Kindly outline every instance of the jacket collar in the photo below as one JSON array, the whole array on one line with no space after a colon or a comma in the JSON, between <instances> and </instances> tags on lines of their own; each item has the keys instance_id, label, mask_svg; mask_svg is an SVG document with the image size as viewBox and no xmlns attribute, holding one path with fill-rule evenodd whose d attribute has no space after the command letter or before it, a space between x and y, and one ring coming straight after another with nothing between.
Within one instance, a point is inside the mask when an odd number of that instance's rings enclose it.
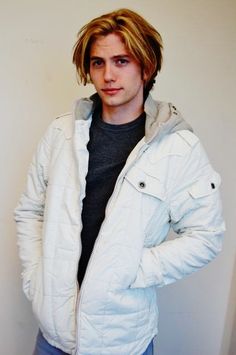
<instances>
[{"instance_id":1,"label":"jacket collar","mask_svg":"<svg viewBox=\"0 0 236 355\"><path fill-rule=\"evenodd\" d=\"M188 130L192 131L191 127L183 118L178 110L170 103L163 102L154 100L150 93L144 103L144 110L146 114L145 139L146 143L149 143L154 140L161 139L164 135L168 134L173 133L179 130ZM75 104L74 112L74 116L75 120L88 120L96 108L101 105L101 101L97 93L87 98L79 99Z\"/></svg>"}]
</instances>

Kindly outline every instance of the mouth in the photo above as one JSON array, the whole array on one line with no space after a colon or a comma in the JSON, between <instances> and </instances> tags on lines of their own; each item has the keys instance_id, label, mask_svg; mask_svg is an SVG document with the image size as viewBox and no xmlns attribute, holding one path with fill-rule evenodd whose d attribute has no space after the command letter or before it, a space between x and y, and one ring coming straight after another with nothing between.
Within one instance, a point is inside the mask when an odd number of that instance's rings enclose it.
<instances>
[{"instance_id":1,"label":"mouth","mask_svg":"<svg viewBox=\"0 0 236 355\"><path fill-rule=\"evenodd\" d=\"M105 88L101 90L103 91L102 92L108 95L114 95L116 94L121 90L123 89L119 88Z\"/></svg>"}]
</instances>

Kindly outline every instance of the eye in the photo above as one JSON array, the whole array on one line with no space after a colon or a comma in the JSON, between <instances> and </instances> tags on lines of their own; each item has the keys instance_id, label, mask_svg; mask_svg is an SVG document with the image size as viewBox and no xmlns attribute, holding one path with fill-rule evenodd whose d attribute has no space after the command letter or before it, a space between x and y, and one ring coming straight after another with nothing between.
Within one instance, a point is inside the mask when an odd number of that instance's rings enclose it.
<instances>
[{"instance_id":1,"label":"eye","mask_svg":"<svg viewBox=\"0 0 236 355\"><path fill-rule=\"evenodd\" d=\"M101 59L92 59L91 61L91 65L94 67L101 67L103 63L103 60Z\"/></svg>"},{"instance_id":2,"label":"eye","mask_svg":"<svg viewBox=\"0 0 236 355\"><path fill-rule=\"evenodd\" d=\"M129 62L129 60L125 58L120 58L116 60L116 65L119 66L124 66L128 64Z\"/></svg>"}]
</instances>

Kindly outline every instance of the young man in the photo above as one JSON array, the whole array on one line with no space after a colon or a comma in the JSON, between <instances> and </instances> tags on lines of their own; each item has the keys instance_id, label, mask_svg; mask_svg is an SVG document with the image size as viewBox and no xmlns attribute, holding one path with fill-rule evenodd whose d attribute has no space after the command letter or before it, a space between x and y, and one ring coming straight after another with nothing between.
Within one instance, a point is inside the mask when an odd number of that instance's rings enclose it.
<instances>
[{"instance_id":1,"label":"young man","mask_svg":"<svg viewBox=\"0 0 236 355\"><path fill-rule=\"evenodd\" d=\"M169 284L201 268L214 258L221 249L224 226L218 189L220 184L220 177L212 168L199 140L172 104L154 101L149 93L162 62L162 42L159 33L139 15L127 9L121 9L95 19L83 27L79 33L73 57L80 81L84 84L92 81L97 93L90 98L78 100L73 113L59 117L50 126L40 143L29 172L27 188L15 212L18 231L18 243L23 266L23 288L33 307L40 329L34 354L127 355L152 354L152 341L157 332L158 315L156 297L156 288ZM166 241L170 227L177 233L178 238Z\"/></svg>"}]
</instances>

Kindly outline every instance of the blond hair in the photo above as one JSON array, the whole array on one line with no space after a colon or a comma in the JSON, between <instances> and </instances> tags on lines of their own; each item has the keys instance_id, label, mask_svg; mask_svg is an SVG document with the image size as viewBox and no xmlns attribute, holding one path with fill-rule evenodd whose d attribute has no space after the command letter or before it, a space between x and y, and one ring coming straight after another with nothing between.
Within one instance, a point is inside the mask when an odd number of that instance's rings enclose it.
<instances>
[{"instance_id":1,"label":"blond hair","mask_svg":"<svg viewBox=\"0 0 236 355\"><path fill-rule=\"evenodd\" d=\"M153 85L157 74L160 71L162 62L162 40L161 36L154 27L138 14L131 10L127 9L120 9L103 15L94 19L82 27L78 34L78 39L74 47L73 62L76 66L79 82L85 85L90 82L90 77L89 73L90 65L90 52L91 44L100 36L105 36L111 33L115 33L119 35L130 54L140 63L143 75L145 73L147 79L145 83L145 91L149 92Z\"/></svg>"}]
</instances>

